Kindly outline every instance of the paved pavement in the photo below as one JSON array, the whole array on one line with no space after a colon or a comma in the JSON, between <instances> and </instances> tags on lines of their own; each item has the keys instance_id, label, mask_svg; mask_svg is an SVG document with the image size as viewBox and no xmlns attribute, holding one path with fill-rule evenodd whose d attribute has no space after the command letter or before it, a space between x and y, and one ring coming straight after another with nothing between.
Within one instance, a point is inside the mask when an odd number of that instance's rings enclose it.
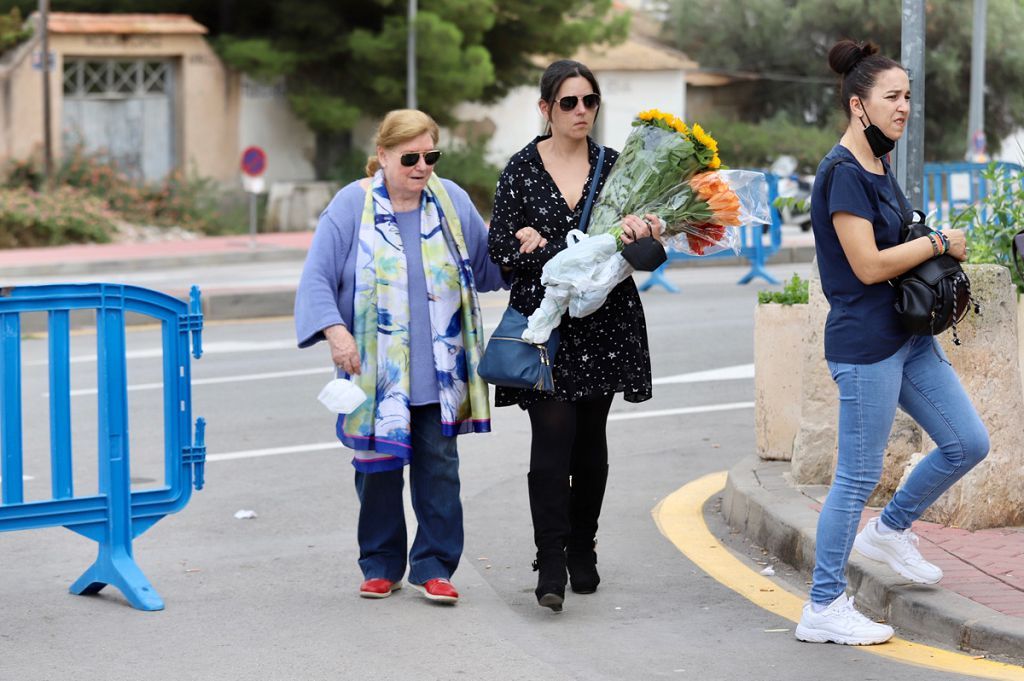
<instances>
[{"instance_id":1,"label":"paved pavement","mask_svg":"<svg viewBox=\"0 0 1024 681\"><path fill-rule=\"evenodd\" d=\"M182 296L192 283L201 286L207 319L218 320L291 315L295 286L311 236L309 232L196 239L192 241L80 246L0 251L0 287L59 282L106 281L136 284ZM1024 528L969 532L919 522L923 554L942 567L947 576L938 587L908 586L878 565L855 557L851 564L851 586L860 602L897 626L956 647L1018 659L1024 658ZM784 561L806 572L813 563L813 533L824 488L794 488L783 477L787 464L759 462L755 457L746 459L731 470L723 511L728 522ZM782 250L773 258L773 263L808 262L814 251L810 236L796 231L787 233Z\"/></svg>"},{"instance_id":2,"label":"paved pavement","mask_svg":"<svg viewBox=\"0 0 1024 681\"><path fill-rule=\"evenodd\" d=\"M915 585L900 578L886 566L853 553L848 573L851 594L862 605L900 629L914 632L965 650L984 652L1019 660L1024 658L1024 527L970 531L919 521L914 526L922 556L942 568L945 578L936 586ZM762 461L754 454L740 461L730 472L722 508L727 522L780 560L808 575L813 568L816 523L828 487L791 485L788 474L789 463ZM880 512L869 508L862 519L862 525Z\"/></svg>"}]
</instances>

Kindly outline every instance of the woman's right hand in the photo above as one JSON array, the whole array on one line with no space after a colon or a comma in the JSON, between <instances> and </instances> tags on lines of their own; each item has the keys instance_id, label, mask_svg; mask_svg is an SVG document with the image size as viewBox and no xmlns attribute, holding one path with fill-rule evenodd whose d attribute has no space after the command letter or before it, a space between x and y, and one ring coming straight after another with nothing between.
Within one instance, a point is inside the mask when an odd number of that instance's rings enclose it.
<instances>
[{"instance_id":1,"label":"woman's right hand","mask_svg":"<svg viewBox=\"0 0 1024 681\"><path fill-rule=\"evenodd\" d=\"M534 227L523 227L516 232L515 236L520 242L520 253L530 253L538 248L542 248L547 245L547 241Z\"/></svg>"},{"instance_id":2,"label":"woman's right hand","mask_svg":"<svg viewBox=\"0 0 1024 681\"><path fill-rule=\"evenodd\" d=\"M324 334L329 344L332 360L337 368L341 369L351 376L360 373L360 356L354 338L344 325L338 324L324 329Z\"/></svg>"},{"instance_id":3,"label":"woman's right hand","mask_svg":"<svg viewBox=\"0 0 1024 681\"><path fill-rule=\"evenodd\" d=\"M966 261L967 257L967 251L966 236L962 229L943 229L942 234L948 239L949 245L947 253L959 261Z\"/></svg>"}]
</instances>

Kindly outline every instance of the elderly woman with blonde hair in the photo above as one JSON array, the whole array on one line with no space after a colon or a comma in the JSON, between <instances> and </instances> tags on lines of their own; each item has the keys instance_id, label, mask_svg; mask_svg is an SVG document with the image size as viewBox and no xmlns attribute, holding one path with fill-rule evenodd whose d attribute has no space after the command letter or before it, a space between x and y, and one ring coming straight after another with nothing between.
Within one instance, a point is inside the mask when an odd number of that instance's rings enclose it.
<instances>
[{"instance_id":1,"label":"elderly woman with blonde hair","mask_svg":"<svg viewBox=\"0 0 1024 681\"><path fill-rule=\"evenodd\" d=\"M335 432L343 444L354 451L355 485L360 504L358 523L359 562L364 578L359 593L365 598L384 598L400 587L408 564L408 582L433 601L455 604L460 596L450 580L463 551L463 529L456 435L490 431L488 389L475 370L482 352L483 330L477 293L508 286L500 269L487 258L487 227L464 190L433 172L443 153L438 149L439 127L429 115L417 110L396 110L384 117L376 135L376 154L368 159L367 177L341 188L322 214L304 266L295 302L295 322L299 348L326 341L340 377L352 379L369 397L351 413L339 415ZM418 525L412 548L408 549L403 504L404 468L408 464L412 502Z\"/></svg>"}]
</instances>

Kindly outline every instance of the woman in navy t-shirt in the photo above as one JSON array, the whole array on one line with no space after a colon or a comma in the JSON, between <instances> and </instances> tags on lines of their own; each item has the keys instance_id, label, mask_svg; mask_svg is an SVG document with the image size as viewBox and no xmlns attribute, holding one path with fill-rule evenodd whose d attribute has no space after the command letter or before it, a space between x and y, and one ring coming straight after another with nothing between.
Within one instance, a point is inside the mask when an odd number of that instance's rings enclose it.
<instances>
[{"instance_id":1,"label":"woman in navy t-shirt","mask_svg":"<svg viewBox=\"0 0 1024 681\"><path fill-rule=\"evenodd\" d=\"M821 285L831 307L825 327L825 358L839 390L838 459L834 480L819 517L812 589L795 634L799 640L860 645L885 642L894 634L891 627L871 621L853 608L853 599L846 596L845 569L851 550L885 563L910 582L937 583L943 572L920 555L910 525L944 492L987 455L989 434L933 336L912 336L902 329L894 307L896 290L887 282L939 254L948 253L962 262L968 256L964 232L950 228L900 244L901 212L886 157L903 133L910 111L909 79L902 65L877 53L876 46L843 40L831 48L828 65L842 77L841 100L850 122L843 136L820 164L812 195L812 219ZM913 470L877 519L872 519L858 535L857 529L866 500L880 479L884 453L898 405L919 423L937 445Z\"/></svg>"}]
</instances>

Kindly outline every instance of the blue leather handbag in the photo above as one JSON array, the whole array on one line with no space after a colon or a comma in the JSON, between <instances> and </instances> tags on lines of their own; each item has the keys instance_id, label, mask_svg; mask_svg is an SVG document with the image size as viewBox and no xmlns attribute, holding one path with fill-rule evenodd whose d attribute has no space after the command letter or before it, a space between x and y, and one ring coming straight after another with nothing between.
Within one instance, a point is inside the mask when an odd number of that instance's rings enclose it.
<instances>
[{"instance_id":1,"label":"blue leather handbag","mask_svg":"<svg viewBox=\"0 0 1024 681\"><path fill-rule=\"evenodd\" d=\"M533 344L523 339L522 335L527 326L528 317L509 306L490 338L478 367L478 374L486 381L494 385L552 392L554 387L552 368L560 336L556 328L545 344Z\"/></svg>"}]
</instances>

